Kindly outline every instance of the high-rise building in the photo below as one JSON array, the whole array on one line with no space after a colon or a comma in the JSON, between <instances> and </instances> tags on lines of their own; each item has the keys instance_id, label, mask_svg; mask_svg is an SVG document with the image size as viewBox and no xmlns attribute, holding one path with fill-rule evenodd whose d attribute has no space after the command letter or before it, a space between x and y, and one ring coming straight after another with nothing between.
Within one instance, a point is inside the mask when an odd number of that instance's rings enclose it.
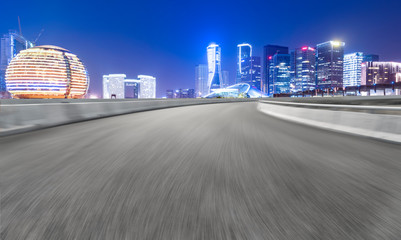
<instances>
[{"instance_id":1,"label":"high-rise building","mask_svg":"<svg viewBox=\"0 0 401 240\"><path fill-rule=\"evenodd\" d=\"M269 92L273 92L273 88L270 70L271 63L273 59L273 55L278 54L289 54L288 47L273 45L265 45L263 51L263 63L262 72L263 78L261 86L262 86L262 92L269 93Z\"/></svg>"},{"instance_id":2,"label":"high-rise building","mask_svg":"<svg viewBox=\"0 0 401 240\"><path fill-rule=\"evenodd\" d=\"M354 53L346 54L344 55L343 72L343 86L345 87L352 86L356 86L360 85L361 81L361 71L362 63L364 58L364 54L361 52L356 52Z\"/></svg>"},{"instance_id":3,"label":"high-rise building","mask_svg":"<svg viewBox=\"0 0 401 240\"><path fill-rule=\"evenodd\" d=\"M230 86L229 77L229 71L222 71L222 88L224 88Z\"/></svg>"},{"instance_id":4,"label":"high-rise building","mask_svg":"<svg viewBox=\"0 0 401 240\"><path fill-rule=\"evenodd\" d=\"M125 97L125 83L126 75L124 74L110 74L108 75L103 75L103 98L106 99L115 98L120 99L124 99Z\"/></svg>"},{"instance_id":5,"label":"high-rise building","mask_svg":"<svg viewBox=\"0 0 401 240\"><path fill-rule=\"evenodd\" d=\"M295 49L294 51L291 51L291 92L301 92L315 89L315 59L316 61L315 53L315 49L311 47L305 46L304 47Z\"/></svg>"},{"instance_id":6,"label":"high-rise building","mask_svg":"<svg viewBox=\"0 0 401 240\"><path fill-rule=\"evenodd\" d=\"M152 76L142 75L138 75L138 78L140 82L140 89L139 98L156 98L156 78Z\"/></svg>"},{"instance_id":7,"label":"high-rise building","mask_svg":"<svg viewBox=\"0 0 401 240\"><path fill-rule=\"evenodd\" d=\"M373 54L364 54L363 58L363 62L378 62L379 60L379 55Z\"/></svg>"},{"instance_id":8,"label":"high-rise building","mask_svg":"<svg viewBox=\"0 0 401 240\"><path fill-rule=\"evenodd\" d=\"M221 88L222 79L221 62L221 48L216 44L210 44L207 48L208 68L208 83L209 91L208 93L214 90L214 89L218 89Z\"/></svg>"},{"instance_id":9,"label":"high-rise building","mask_svg":"<svg viewBox=\"0 0 401 240\"><path fill-rule=\"evenodd\" d=\"M209 93L208 78L208 66L205 64L200 64L195 67L195 87L196 97L202 97L208 94Z\"/></svg>"},{"instance_id":10,"label":"high-rise building","mask_svg":"<svg viewBox=\"0 0 401 240\"><path fill-rule=\"evenodd\" d=\"M136 79L125 79L124 84L124 98L132 98L137 99L139 98L140 86L140 81Z\"/></svg>"},{"instance_id":11,"label":"high-rise building","mask_svg":"<svg viewBox=\"0 0 401 240\"><path fill-rule=\"evenodd\" d=\"M170 99L174 98L174 90L168 89L170 90L166 90L166 98Z\"/></svg>"},{"instance_id":12,"label":"high-rise building","mask_svg":"<svg viewBox=\"0 0 401 240\"><path fill-rule=\"evenodd\" d=\"M249 71L251 81L249 83L251 86L256 88L259 90L263 89L262 88L261 77L261 72L262 68L261 63L261 58L258 56L252 56L250 61L251 63L251 67Z\"/></svg>"},{"instance_id":13,"label":"high-rise building","mask_svg":"<svg viewBox=\"0 0 401 240\"><path fill-rule=\"evenodd\" d=\"M247 43L242 43L244 44L238 44L237 47L237 72L236 83L246 82L250 82L250 76L249 72L251 68L252 47L251 45Z\"/></svg>"},{"instance_id":14,"label":"high-rise building","mask_svg":"<svg viewBox=\"0 0 401 240\"><path fill-rule=\"evenodd\" d=\"M29 41L24 37L15 31L10 29L9 33L3 35L0 42L0 93L6 91L5 76L5 72L8 65L14 57L16 57L19 52L26 49L33 47L33 43Z\"/></svg>"},{"instance_id":15,"label":"high-rise building","mask_svg":"<svg viewBox=\"0 0 401 240\"><path fill-rule=\"evenodd\" d=\"M397 82L401 82L401 63L395 62L362 62L361 81L361 85L372 86L378 84L393 84Z\"/></svg>"},{"instance_id":16,"label":"high-rise building","mask_svg":"<svg viewBox=\"0 0 401 240\"><path fill-rule=\"evenodd\" d=\"M290 54L277 54L273 55L272 60L270 63L271 92L269 92L269 96L275 94L290 93L290 84L291 80L290 75Z\"/></svg>"},{"instance_id":17,"label":"high-rise building","mask_svg":"<svg viewBox=\"0 0 401 240\"><path fill-rule=\"evenodd\" d=\"M316 52L316 81L319 88L324 89L335 88L339 88L343 87L343 69L344 47L345 43L337 41L329 41L317 45Z\"/></svg>"}]
</instances>

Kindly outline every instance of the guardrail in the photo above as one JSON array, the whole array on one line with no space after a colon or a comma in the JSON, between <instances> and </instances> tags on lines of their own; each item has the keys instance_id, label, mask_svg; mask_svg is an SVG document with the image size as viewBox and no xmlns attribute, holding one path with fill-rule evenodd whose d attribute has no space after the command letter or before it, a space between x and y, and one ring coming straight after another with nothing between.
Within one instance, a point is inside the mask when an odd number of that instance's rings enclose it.
<instances>
[{"instance_id":1,"label":"guardrail","mask_svg":"<svg viewBox=\"0 0 401 240\"><path fill-rule=\"evenodd\" d=\"M259 110L271 116L290 121L302 124L326 129L354 134L384 140L401 143L401 107L391 106L376 106L354 105L321 104L309 103L282 102L261 100L258 106Z\"/></svg>"},{"instance_id":2,"label":"guardrail","mask_svg":"<svg viewBox=\"0 0 401 240\"><path fill-rule=\"evenodd\" d=\"M2 136L54 126L99 118L144 111L175 107L204 104L225 103L247 101L256 101L252 99L162 99L140 100L69 100L65 99L55 100L8 100L0 102L0 136Z\"/></svg>"},{"instance_id":3,"label":"guardrail","mask_svg":"<svg viewBox=\"0 0 401 240\"><path fill-rule=\"evenodd\" d=\"M265 103L280 105L286 106L290 106L303 108L320 109L326 109L340 111L341 111L364 112L378 114L386 114L401 115L401 107L389 106L378 106L356 105L334 104L329 104L309 103L287 102L274 101L260 100L260 102Z\"/></svg>"}]
</instances>

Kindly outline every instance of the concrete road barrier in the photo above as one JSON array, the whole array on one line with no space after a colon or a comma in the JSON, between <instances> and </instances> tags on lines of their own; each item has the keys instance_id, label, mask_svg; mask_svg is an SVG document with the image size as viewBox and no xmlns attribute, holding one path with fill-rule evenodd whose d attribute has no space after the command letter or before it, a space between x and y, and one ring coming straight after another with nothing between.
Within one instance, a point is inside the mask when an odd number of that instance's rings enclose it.
<instances>
[{"instance_id":1,"label":"concrete road barrier","mask_svg":"<svg viewBox=\"0 0 401 240\"><path fill-rule=\"evenodd\" d=\"M222 103L245 101L256 101L251 99L160 99L138 100L70 100L65 99L53 100L39 99L41 100L22 100L2 100L0 107L0 136L8 135L33 130L54 126L93 119L143 111L174 107L203 104Z\"/></svg>"},{"instance_id":2,"label":"concrete road barrier","mask_svg":"<svg viewBox=\"0 0 401 240\"><path fill-rule=\"evenodd\" d=\"M261 100L258 106L259 110L271 116L290 121L315 127L354 134L369 137L401 143L401 107L378 106L350 105L320 104L301 103L289 102L265 101Z\"/></svg>"}]
</instances>

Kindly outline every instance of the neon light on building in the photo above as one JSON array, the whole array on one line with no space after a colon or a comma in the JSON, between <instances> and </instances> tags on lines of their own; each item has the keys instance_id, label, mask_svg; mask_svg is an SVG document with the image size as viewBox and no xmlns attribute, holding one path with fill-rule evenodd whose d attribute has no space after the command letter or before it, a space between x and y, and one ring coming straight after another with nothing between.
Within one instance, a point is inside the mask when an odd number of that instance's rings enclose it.
<instances>
[{"instance_id":1,"label":"neon light on building","mask_svg":"<svg viewBox=\"0 0 401 240\"><path fill-rule=\"evenodd\" d=\"M16 57L12 59L6 71L6 82L7 88L14 98L82 98L87 92L89 85L89 77L85 67L78 57L67 50L56 46L45 45L22 50Z\"/></svg>"},{"instance_id":2,"label":"neon light on building","mask_svg":"<svg viewBox=\"0 0 401 240\"><path fill-rule=\"evenodd\" d=\"M213 89L219 89L221 86L222 77L221 66L221 48L216 44L210 44L207 48L208 68L208 84L209 92L213 91Z\"/></svg>"}]
</instances>

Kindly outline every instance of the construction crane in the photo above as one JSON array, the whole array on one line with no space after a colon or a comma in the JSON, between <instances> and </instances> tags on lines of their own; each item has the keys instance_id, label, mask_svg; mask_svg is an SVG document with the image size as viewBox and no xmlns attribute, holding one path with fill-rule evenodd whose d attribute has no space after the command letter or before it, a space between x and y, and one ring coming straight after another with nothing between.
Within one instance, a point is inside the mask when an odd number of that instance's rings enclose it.
<instances>
[{"instance_id":1,"label":"construction crane","mask_svg":"<svg viewBox=\"0 0 401 240\"><path fill-rule=\"evenodd\" d=\"M20 18L18 15L18 21L19 29L19 33L22 37L22 32L21 25Z\"/></svg>"},{"instance_id":2,"label":"construction crane","mask_svg":"<svg viewBox=\"0 0 401 240\"><path fill-rule=\"evenodd\" d=\"M36 46L36 44L39 39L44 31L44 29L41 29L41 30L36 38L33 42L34 46Z\"/></svg>"}]
</instances>

